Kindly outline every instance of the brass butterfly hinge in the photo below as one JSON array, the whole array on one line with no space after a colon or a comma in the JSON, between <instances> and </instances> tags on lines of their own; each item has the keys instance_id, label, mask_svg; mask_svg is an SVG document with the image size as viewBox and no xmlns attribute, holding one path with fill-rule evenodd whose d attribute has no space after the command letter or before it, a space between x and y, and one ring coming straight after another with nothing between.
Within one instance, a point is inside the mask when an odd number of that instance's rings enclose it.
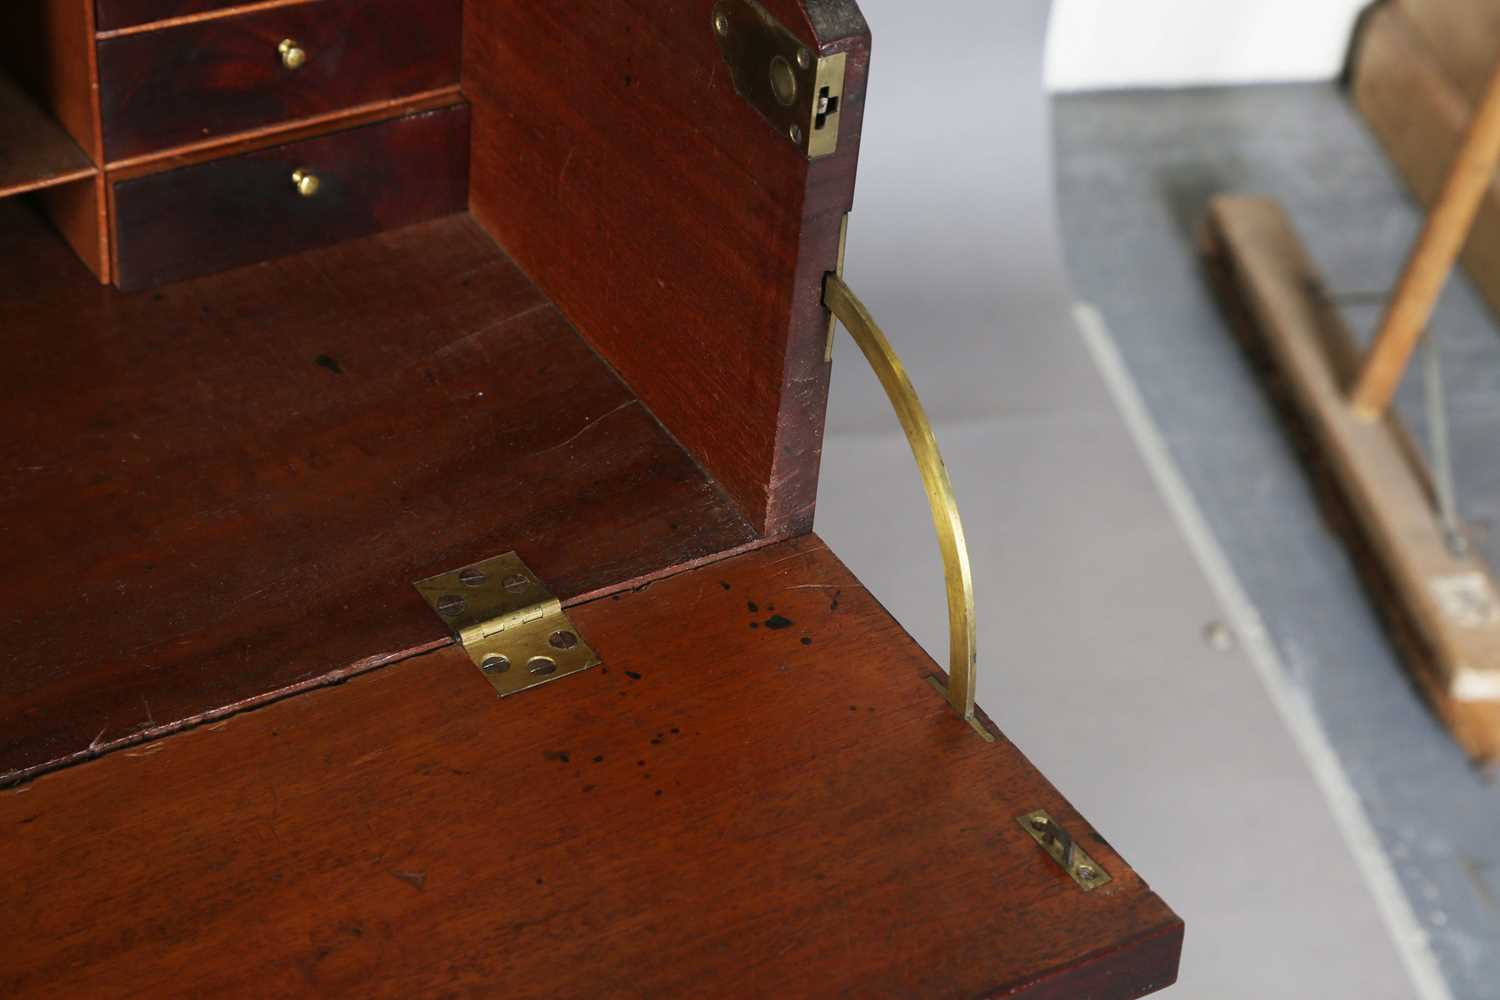
<instances>
[{"instance_id":1,"label":"brass butterfly hinge","mask_svg":"<svg viewBox=\"0 0 1500 1000\"><path fill-rule=\"evenodd\" d=\"M601 662L594 650L587 644L564 612L561 603L515 553L511 552L416 582L415 587L448 627L500 696L505 697L584 670Z\"/></svg>"}]
</instances>

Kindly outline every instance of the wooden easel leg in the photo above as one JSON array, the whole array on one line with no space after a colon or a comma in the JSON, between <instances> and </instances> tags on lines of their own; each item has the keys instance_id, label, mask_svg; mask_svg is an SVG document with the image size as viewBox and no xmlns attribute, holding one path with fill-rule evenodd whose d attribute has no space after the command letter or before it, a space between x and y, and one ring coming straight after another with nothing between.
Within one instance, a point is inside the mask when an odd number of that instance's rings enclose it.
<instances>
[{"instance_id":1,"label":"wooden easel leg","mask_svg":"<svg viewBox=\"0 0 1500 1000\"><path fill-rule=\"evenodd\" d=\"M1375 340L1351 389L1351 404L1361 419L1374 420L1385 412L1409 364L1414 349L1428 323L1437 300L1466 241L1485 194L1491 187L1500 158L1500 66L1496 69L1443 188L1404 271Z\"/></svg>"}]
</instances>

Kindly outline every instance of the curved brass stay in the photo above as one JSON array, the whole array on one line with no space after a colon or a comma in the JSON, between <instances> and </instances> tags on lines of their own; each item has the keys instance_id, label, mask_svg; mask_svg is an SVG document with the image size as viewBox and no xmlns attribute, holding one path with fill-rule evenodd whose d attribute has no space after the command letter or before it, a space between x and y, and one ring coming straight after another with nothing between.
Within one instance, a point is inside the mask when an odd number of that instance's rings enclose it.
<instances>
[{"instance_id":1,"label":"curved brass stay","mask_svg":"<svg viewBox=\"0 0 1500 1000\"><path fill-rule=\"evenodd\" d=\"M944 564L949 616L949 683L944 694L950 705L988 741L994 738L975 718L976 660L976 631L972 576L964 533L951 481L928 417L896 353L868 310L837 273L830 272L825 279L824 304L855 340L884 388L903 427L922 476Z\"/></svg>"}]
</instances>

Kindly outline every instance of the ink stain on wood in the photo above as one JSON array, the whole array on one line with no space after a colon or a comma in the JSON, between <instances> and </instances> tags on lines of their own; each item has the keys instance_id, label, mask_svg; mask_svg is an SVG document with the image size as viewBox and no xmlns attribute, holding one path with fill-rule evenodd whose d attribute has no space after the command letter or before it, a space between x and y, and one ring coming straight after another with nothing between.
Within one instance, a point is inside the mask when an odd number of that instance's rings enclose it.
<instances>
[{"instance_id":1,"label":"ink stain on wood","mask_svg":"<svg viewBox=\"0 0 1500 1000\"><path fill-rule=\"evenodd\" d=\"M564 751L545 751L544 758L549 761L558 761L566 764L570 762L570 756L568 752Z\"/></svg>"},{"instance_id":2,"label":"ink stain on wood","mask_svg":"<svg viewBox=\"0 0 1500 1000\"><path fill-rule=\"evenodd\" d=\"M764 623L768 629L775 631L783 630L794 625L793 621L779 614L775 614Z\"/></svg>"},{"instance_id":3,"label":"ink stain on wood","mask_svg":"<svg viewBox=\"0 0 1500 1000\"><path fill-rule=\"evenodd\" d=\"M422 891L425 885L426 873L418 871L402 871L392 870L390 874L397 879L410 885L418 891Z\"/></svg>"},{"instance_id":4,"label":"ink stain on wood","mask_svg":"<svg viewBox=\"0 0 1500 1000\"><path fill-rule=\"evenodd\" d=\"M344 373L342 368L336 359L328 355L319 355L314 362L319 366L324 368L334 374L339 375Z\"/></svg>"},{"instance_id":5,"label":"ink stain on wood","mask_svg":"<svg viewBox=\"0 0 1500 1000\"><path fill-rule=\"evenodd\" d=\"M638 681L642 679L642 676L639 672L628 670L624 672L631 680Z\"/></svg>"},{"instance_id":6,"label":"ink stain on wood","mask_svg":"<svg viewBox=\"0 0 1500 1000\"><path fill-rule=\"evenodd\" d=\"M722 581L721 579L720 584L721 588L725 591L728 591L732 589L731 584L727 581Z\"/></svg>"},{"instance_id":7,"label":"ink stain on wood","mask_svg":"<svg viewBox=\"0 0 1500 1000\"><path fill-rule=\"evenodd\" d=\"M813 638L805 636L800 639L802 646L809 646L813 644Z\"/></svg>"},{"instance_id":8,"label":"ink stain on wood","mask_svg":"<svg viewBox=\"0 0 1500 1000\"><path fill-rule=\"evenodd\" d=\"M759 612L759 608L755 601L747 601L747 609L751 614L755 614Z\"/></svg>"},{"instance_id":9,"label":"ink stain on wood","mask_svg":"<svg viewBox=\"0 0 1500 1000\"><path fill-rule=\"evenodd\" d=\"M759 628L759 623L753 621L749 623L749 628L753 630Z\"/></svg>"}]
</instances>

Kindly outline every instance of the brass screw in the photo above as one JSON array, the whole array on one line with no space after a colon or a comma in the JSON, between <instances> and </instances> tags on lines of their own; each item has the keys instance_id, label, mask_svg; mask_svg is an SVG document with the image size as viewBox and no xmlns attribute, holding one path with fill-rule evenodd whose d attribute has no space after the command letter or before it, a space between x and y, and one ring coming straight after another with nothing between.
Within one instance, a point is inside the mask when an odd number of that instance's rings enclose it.
<instances>
[{"instance_id":1,"label":"brass screw","mask_svg":"<svg viewBox=\"0 0 1500 1000\"><path fill-rule=\"evenodd\" d=\"M456 617L464 611L466 605L464 600L461 596L454 594L448 594L439 598L436 606L439 613L447 617Z\"/></svg>"},{"instance_id":2,"label":"brass screw","mask_svg":"<svg viewBox=\"0 0 1500 1000\"><path fill-rule=\"evenodd\" d=\"M1098 872L1090 865L1084 864L1077 866L1076 873L1079 878L1086 881L1094 879Z\"/></svg>"},{"instance_id":3,"label":"brass screw","mask_svg":"<svg viewBox=\"0 0 1500 1000\"><path fill-rule=\"evenodd\" d=\"M481 669L488 673L502 673L507 672L510 666L510 662L508 658L499 654L489 654L483 658L481 665Z\"/></svg>"},{"instance_id":4,"label":"brass screw","mask_svg":"<svg viewBox=\"0 0 1500 1000\"><path fill-rule=\"evenodd\" d=\"M797 62L800 68L804 70L810 69L812 65L811 53L807 49L803 48L798 50L797 57Z\"/></svg>"},{"instance_id":5,"label":"brass screw","mask_svg":"<svg viewBox=\"0 0 1500 1000\"><path fill-rule=\"evenodd\" d=\"M796 124L792 124L788 131L788 135L793 142L799 145L803 142L804 133L801 127Z\"/></svg>"},{"instance_id":6,"label":"brass screw","mask_svg":"<svg viewBox=\"0 0 1500 1000\"><path fill-rule=\"evenodd\" d=\"M570 649L577 646L579 641L576 635L570 631L562 630L558 630L551 634L549 638L549 644L553 647L560 650Z\"/></svg>"},{"instance_id":7,"label":"brass screw","mask_svg":"<svg viewBox=\"0 0 1500 1000\"><path fill-rule=\"evenodd\" d=\"M483 572L474 568L469 568L462 571L459 575L459 581L466 586L475 587L482 585L487 579Z\"/></svg>"},{"instance_id":8,"label":"brass screw","mask_svg":"<svg viewBox=\"0 0 1500 1000\"><path fill-rule=\"evenodd\" d=\"M283 65L288 70L295 71L301 68L307 62L307 53L295 39L287 38L279 42L278 49Z\"/></svg>"},{"instance_id":9,"label":"brass screw","mask_svg":"<svg viewBox=\"0 0 1500 1000\"><path fill-rule=\"evenodd\" d=\"M321 183L317 175L307 168L298 168L293 172L292 180L299 195L306 198L310 198L316 195L320 189Z\"/></svg>"},{"instance_id":10,"label":"brass screw","mask_svg":"<svg viewBox=\"0 0 1500 1000\"><path fill-rule=\"evenodd\" d=\"M518 593L525 590L530 584L529 578L522 574L511 574L502 581L502 587L506 590L512 593Z\"/></svg>"},{"instance_id":11,"label":"brass screw","mask_svg":"<svg viewBox=\"0 0 1500 1000\"><path fill-rule=\"evenodd\" d=\"M730 22L726 14L721 11L716 11L713 18L714 26L717 34L723 37L727 37L730 31Z\"/></svg>"}]
</instances>

